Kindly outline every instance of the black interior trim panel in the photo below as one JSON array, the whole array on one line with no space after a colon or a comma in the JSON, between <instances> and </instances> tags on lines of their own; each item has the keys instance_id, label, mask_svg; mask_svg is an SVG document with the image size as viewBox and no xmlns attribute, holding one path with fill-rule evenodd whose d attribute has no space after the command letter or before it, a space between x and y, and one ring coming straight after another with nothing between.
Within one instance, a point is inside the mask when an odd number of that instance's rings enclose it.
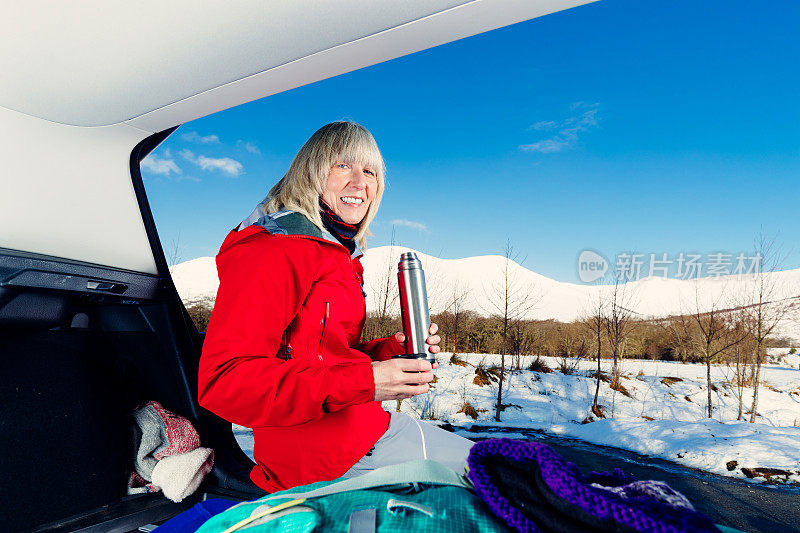
<instances>
[{"instance_id":1,"label":"black interior trim panel","mask_svg":"<svg viewBox=\"0 0 800 533\"><path fill-rule=\"evenodd\" d=\"M93 264L0 248L0 288L27 288L109 295L139 300L157 299L159 291L164 289L165 284L156 276Z\"/></svg>"}]
</instances>

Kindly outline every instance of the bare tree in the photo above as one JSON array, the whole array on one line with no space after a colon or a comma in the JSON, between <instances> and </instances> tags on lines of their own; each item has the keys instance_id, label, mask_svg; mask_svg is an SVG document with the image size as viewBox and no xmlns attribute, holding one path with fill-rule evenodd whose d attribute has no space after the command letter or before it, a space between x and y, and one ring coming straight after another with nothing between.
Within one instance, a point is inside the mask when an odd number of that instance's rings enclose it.
<instances>
[{"instance_id":1,"label":"bare tree","mask_svg":"<svg viewBox=\"0 0 800 533\"><path fill-rule=\"evenodd\" d=\"M535 308L541 298L536 292L532 285L519 278L519 270L515 268L516 264L522 262L511 244L510 240L507 240L503 256L502 277L499 283L495 284L487 295L487 301L491 314L497 316L501 324L500 332L501 340L501 356L500 373L495 413L495 419L500 422L500 413L503 409L502 402L503 387L505 374L505 360L509 350L509 334L511 329L517 321L521 320Z\"/></svg>"},{"instance_id":2,"label":"bare tree","mask_svg":"<svg viewBox=\"0 0 800 533\"><path fill-rule=\"evenodd\" d=\"M712 393L711 366L712 360L744 340L746 333L733 327L730 310L721 309L720 303L725 293L724 286L717 296L706 303L701 301L700 284L695 280L695 299L691 316L691 322L696 328L696 340L706 366L707 388L707 417L712 418L713 409L712 404ZM687 331L691 339L693 332Z\"/></svg>"},{"instance_id":3,"label":"bare tree","mask_svg":"<svg viewBox=\"0 0 800 533\"><path fill-rule=\"evenodd\" d=\"M585 357L589 354L589 343L586 337L586 333L580 323L574 321L569 323L558 323L555 327L554 333L556 338L556 347L557 367L560 372L565 375L572 375Z\"/></svg>"},{"instance_id":4,"label":"bare tree","mask_svg":"<svg viewBox=\"0 0 800 533\"><path fill-rule=\"evenodd\" d=\"M732 390L738 401L738 409L737 420L743 420L744 416L743 400L744 392L744 388L751 382L752 374L748 375L749 368L747 364L748 360L747 354L754 351L752 339L749 335L749 328L746 327L741 309L735 313L733 321L731 334L737 336L741 335L744 340L732 347L731 354L728 363L733 366L734 386Z\"/></svg>"},{"instance_id":5,"label":"bare tree","mask_svg":"<svg viewBox=\"0 0 800 533\"><path fill-rule=\"evenodd\" d=\"M755 253L746 304L743 308L744 321L754 342L754 349L752 362L753 368L753 395L749 422L754 424L757 413L760 373L764 355L766 338L773 333L778 325L787 315L790 311L790 301L781 299L775 274L781 262L781 257L773 239L766 237L762 228L755 242Z\"/></svg>"},{"instance_id":6,"label":"bare tree","mask_svg":"<svg viewBox=\"0 0 800 533\"><path fill-rule=\"evenodd\" d=\"M522 354L529 354L533 347L539 334L538 330L533 321L525 320L514 320L510 325L508 335L509 347L509 351L512 356L512 368L517 371L522 370Z\"/></svg>"},{"instance_id":7,"label":"bare tree","mask_svg":"<svg viewBox=\"0 0 800 533\"><path fill-rule=\"evenodd\" d=\"M611 387L618 391L621 385L620 378L621 372L619 368L619 360L623 352L626 339L631 333L635 325L633 318L634 312L631 308L632 296L629 284L620 284L619 277L615 277L615 282L606 296L605 315L604 325L612 355Z\"/></svg>"},{"instance_id":8,"label":"bare tree","mask_svg":"<svg viewBox=\"0 0 800 533\"><path fill-rule=\"evenodd\" d=\"M395 234L395 228L393 225L389 250L385 262L381 267L381 272L376 283L370 287L370 297L373 303L375 323L374 327L375 331L364 332L371 338L385 337L392 334L392 321L396 313L395 309L399 296L397 284L396 267L399 256L395 252L396 243Z\"/></svg>"},{"instance_id":9,"label":"bare tree","mask_svg":"<svg viewBox=\"0 0 800 533\"><path fill-rule=\"evenodd\" d=\"M455 356L458 350L459 333L463 335L462 331L464 323L467 317L467 313L466 302L470 292L468 288L457 281L452 287L452 292L446 307L445 311L449 313L450 319L448 326L449 333L452 337L452 352Z\"/></svg>"},{"instance_id":10,"label":"bare tree","mask_svg":"<svg viewBox=\"0 0 800 533\"><path fill-rule=\"evenodd\" d=\"M183 250L183 246L181 245L180 232L179 232L176 237L171 240L169 244L164 250L166 260L169 267L172 267L178 264L182 261Z\"/></svg>"},{"instance_id":11,"label":"bare tree","mask_svg":"<svg viewBox=\"0 0 800 533\"><path fill-rule=\"evenodd\" d=\"M591 411L596 414L602 413L598 404L601 376L602 335L606 328L606 316L605 303L601 293L598 289L596 299L592 303L582 322L583 327L590 332L596 344L596 361L597 365L596 376L596 385Z\"/></svg>"}]
</instances>

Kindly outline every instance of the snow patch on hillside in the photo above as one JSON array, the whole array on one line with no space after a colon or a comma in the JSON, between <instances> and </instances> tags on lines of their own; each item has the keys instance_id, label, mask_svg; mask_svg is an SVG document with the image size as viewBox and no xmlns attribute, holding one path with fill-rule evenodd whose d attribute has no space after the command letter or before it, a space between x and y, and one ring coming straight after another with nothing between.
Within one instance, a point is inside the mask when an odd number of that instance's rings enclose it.
<instances>
[{"instance_id":1,"label":"snow patch on hillside","mask_svg":"<svg viewBox=\"0 0 800 533\"><path fill-rule=\"evenodd\" d=\"M554 319L565 322L573 321L586 313L600 295L609 293L614 287L559 282L538 274L500 256L492 255L449 260L417 252L425 270L431 314L435 314L446 309L455 292L466 292L465 308L485 316L498 312L493 304L507 263L510 276L516 286L528 293L535 304L525 317L529 319ZM751 288L752 278L728 276L693 280L683 280L648 277L624 285L626 307L635 311L638 318L661 317L694 311L695 297L699 296L701 308L706 308L714 301L718 307L729 303L721 294L742 294ZM367 311L379 309L388 280L392 314L399 314L396 273L398 260L402 252L415 250L398 246L384 246L368 250L363 258ZM213 304L219 284L214 258L204 257L178 264L170 269L181 299L186 303L202 302ZM778 286L776 298L791 298L800 294L800 268L767 274ZM788 336L800 344L800 321L796 313L792 313L779 327L778 335Z\"/></svg>"},{"instance_id":2,"label":"snow patch on hillside","mask_svg":"<svg viewBox=\"0 0 800 533\"><path fill-rule=\"evenodd\" d=\"M201 257L170 267L170 272L181 299L185 304L201 301L205 301L211 303L215 300L219 282L215 259L211 257Z\"/></svg>"}]
</instances>

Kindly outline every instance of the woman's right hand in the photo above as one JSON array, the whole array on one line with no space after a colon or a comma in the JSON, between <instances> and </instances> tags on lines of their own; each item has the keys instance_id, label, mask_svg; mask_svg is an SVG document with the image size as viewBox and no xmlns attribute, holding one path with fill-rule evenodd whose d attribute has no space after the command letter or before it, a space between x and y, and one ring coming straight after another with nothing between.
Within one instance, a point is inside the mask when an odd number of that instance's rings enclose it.
<instances>
[{"instance_id":1,"label":"woman's right hand","mask_svg":"<svg viewBox=\"0 0 800 533\"><path fill-rule=\"evenodd\" d=\"M375 386L375 401L403 399L428 392L430 383L434 377L431 364L423 359L410 359L396 358L372 363Z\"/></svg>"}]
</instances>

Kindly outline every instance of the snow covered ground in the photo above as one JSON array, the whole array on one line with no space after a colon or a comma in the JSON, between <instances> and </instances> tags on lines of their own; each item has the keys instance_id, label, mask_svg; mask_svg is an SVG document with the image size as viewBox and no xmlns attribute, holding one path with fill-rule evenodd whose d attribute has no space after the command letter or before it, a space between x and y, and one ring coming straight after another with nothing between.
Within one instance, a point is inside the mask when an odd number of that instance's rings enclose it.
<instances>
[{"instance_id":1,"label":"snow covered ground","mask_svg":"<svg viewBox=\"0 0 800 533\"><path fill-rule=\"evenodd\" d=\"M466 366L449 364L450 353L441 353L442 366L436 371L437 379L431 393L402 401L401 410L419 418L436 420L465 428L475 425L503 427L511 437L524 435L514 433L514 429L535 429L600 445L618 447L718 474L733 476L757 482L800 484L800 355L786 355L785 351L773 351L773 356L781 362L763 367L756 424L737 420L738 400L729 382L734 371L723 364L712 366L714 419L706 419L705 366L696 364L642 360L624 360L622 384L630 396L611 389L608 383L601 382L599 401L607 418L599 419L590 412L596 382L591 376L597 363L582 360L570 376L557 371L546 373L524 370L513 372L504 386L504 409L499 423L493 419L498 384L480 386L473 383L477 366L491 367L499 361L499 356L479 354L460 355ZM252 436L246 428L236 428L237 441L252 456ZM467 437L498 436L495 432L465 431ZM466 401L475 409L475 419L461 411ZM743 395L745 410L751 403L752 389L746 388ZM557 359L542 357L543 361L552 369L559 367ZM384 402L385 410L395 410L396 402ZM610 371L610 361L602 361L603 372ZM523 369L533 358L523 357Z\"/></svg>"},{"instance_id":2,"label":"snow covered ground","mask_svg":"<svg viewBox=\"0 0 800 533\"><path fill-rule=\"evenodd\" d=\"M785 361L780 365L767 365L762 370L763 381L759 391L758 415L755 424L737 421L738 403L734 388L728 383L734 371L723 364L712 366L714 419L706 419L705 365L643 360L624 360L622 384L630 396L611 389L608 383L601 382L599 401L607 418L600 419L589 412L596 384L591 375L597 363L582 361L571 376L559 372L543 373L524 370L512 373L505 387L501 423L494 420L497 383L481 387L473 383L476 365L492 366L500 357L493 355L470 354L462 357L468 366L443 364L437 372L437 382L430 394L402 401L401 410L422 418L434 417L457 426L473 425L536 429L601 445L623 448L645 455L662 458L706 471L761 481L800 483L800 375L795 356L788 356L793 368ZM477 410L477 419L459 411L467 401ZM750 406L752 389L746 388L743 395L745 410ZM554 370L558 365L556 358L542 358ZM762 472L758 468L779 469L788 474ZM610 361L603 361L601 367L605 373L610 370ZM384 402L386 410L396 408L395 402ZM447 361L451 354L443 354L440 360ZM523 368L533 358L524 357Z\"/></svg>"}]
</instances>

